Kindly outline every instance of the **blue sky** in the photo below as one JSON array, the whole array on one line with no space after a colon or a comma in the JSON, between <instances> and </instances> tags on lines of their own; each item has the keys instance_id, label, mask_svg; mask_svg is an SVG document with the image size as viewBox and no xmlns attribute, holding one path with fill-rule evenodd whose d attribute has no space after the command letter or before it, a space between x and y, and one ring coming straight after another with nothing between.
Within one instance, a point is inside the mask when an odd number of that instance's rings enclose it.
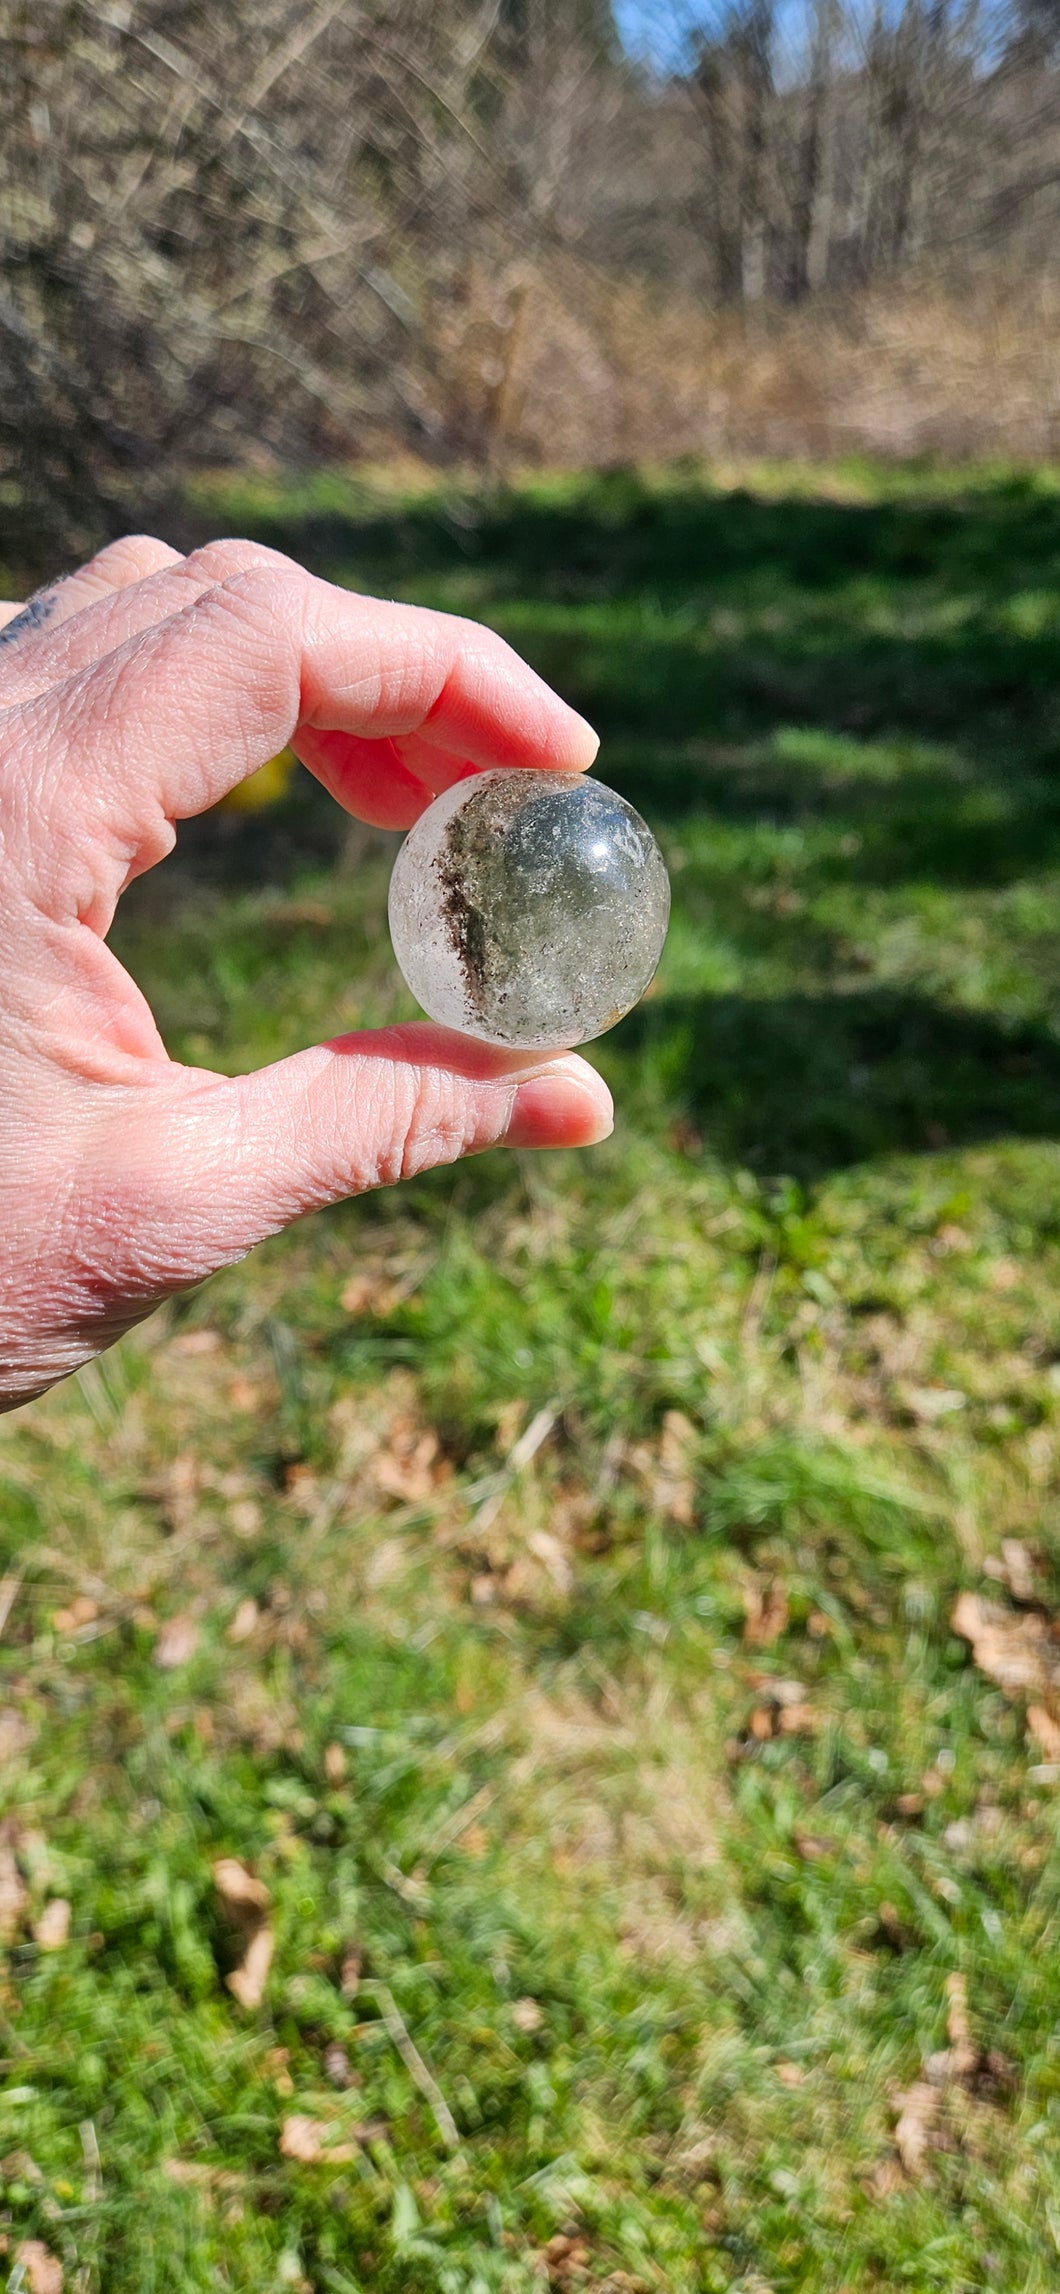
<instances>
[{"instance_id":1,"label":"blue sky","mask_svg":"<svg viewBox=\"0 0 1060 2294\"><path fill-rule=\"evenodd\" d=\"M614 12L621 36L629 51L662 66L679 62L689 33L697 23L706 23L715 11L707 4L697 5L697 0L650 0L615 0Z\"/></svg>"}]
</instances>

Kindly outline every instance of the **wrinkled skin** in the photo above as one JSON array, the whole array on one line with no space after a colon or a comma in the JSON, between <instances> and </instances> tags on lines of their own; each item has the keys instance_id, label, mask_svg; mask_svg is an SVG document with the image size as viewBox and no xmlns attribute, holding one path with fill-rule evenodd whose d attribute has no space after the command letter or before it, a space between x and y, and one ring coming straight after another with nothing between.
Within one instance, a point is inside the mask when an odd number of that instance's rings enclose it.
<instances>
[{"instance_id":1,"label":"wrinkled skin","mask_svg":"<svg viewBox=\"0 0 1060 2294\"><path fill-rule=\"evenodd\" d=\"M233 1080L171 1062L144 998L105 943L122 889L171 850L177 822L205 809L289 742L343 808L368 823L404 829L455 776L496 765L583 770L595 755L594 735L499 639L471 622L347 594L249 542L217 542L187 557L140 536L119 542L26 608L0 607L0 1242L0 1409L27 1401L107 1345L172 1294L196 1284L308 1210L500 1143L542 1147L593 1143L611 1128L607 1088L582 1059L501 1053L424 1024L345 1036Z\"/></svg>"}]
</instances>

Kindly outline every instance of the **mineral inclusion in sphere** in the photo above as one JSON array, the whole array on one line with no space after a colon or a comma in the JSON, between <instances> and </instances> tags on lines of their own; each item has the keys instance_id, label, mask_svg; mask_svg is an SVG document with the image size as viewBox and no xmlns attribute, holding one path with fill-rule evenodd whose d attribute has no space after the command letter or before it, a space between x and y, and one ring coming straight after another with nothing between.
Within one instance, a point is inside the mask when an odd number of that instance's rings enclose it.
<instances>
[{"instance_id":1,"label":"mineral inclusion in sphere","mask_svg":"<svg viewBox=\"0 0 1060 2294\"><path fill-rule=\"evenodd\" d=\"M670 905L669 881L658 846L644 821L620 796L591 778L549 770L523 769L475 774L444 792L414 824L398 854L389 889L389 922L396 960L413 995L432 1019L500 1047L548 1049L567 1048L605 1033L640 999L655 972L665 939Z\"/></svg>"}]
</instances>

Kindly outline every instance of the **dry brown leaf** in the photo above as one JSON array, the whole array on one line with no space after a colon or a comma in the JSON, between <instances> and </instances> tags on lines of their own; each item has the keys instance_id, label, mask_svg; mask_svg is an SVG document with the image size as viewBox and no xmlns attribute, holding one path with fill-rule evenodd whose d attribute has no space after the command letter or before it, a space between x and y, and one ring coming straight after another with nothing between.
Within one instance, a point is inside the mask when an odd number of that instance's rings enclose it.
<instances>
[{"instance_id":1,"label":"dry brown leaf","mask_svg":"<svg viewBox=\"0 0 1060 2294\"><path fill-rule=\"evenodd\" d=\"M525 1996L514 2002L511 2011L512 2020L518 2030L525 2034L532 2034L540 2029L544 2020L542 2010L537 2000L529 1996Z\"/></svg>"},{"instance_id":2,"label":"dry brown leaf","mask_svg":"<svg viewBox=\"0 0 1060 2294\"><path fill-rule=\"evenodd\" d=\"M780 2082L788 2088L796 2088L804 2084L805 2072L801 2067L791 2061L780 2061L775 2065L776 2075Z\"/></svg>"},{"instance_id":3,"label":"dry brown leaf","mask_svg":"<svg viewBox=\"0 0 1060 2294\"><path fill-rule=\"evenodd\" d=\"M263 1998L274 1950L274 1936L270 1927L262 1924L251 1937L241 1963L225 1977L226 1986L244 2009L253 2010L260 2006Z\"/></svg>"},{"instance_id":4,"label":"dry brown leaf","mask_svg":"<svg viewBox=\"0 0 1060 2294\"><path fill-rule=\"evenodd\" d=\"M786 1630L789 1614L787 1590L778 1579L765 1581L750 1579L745 1585L743 1594L745 1617L743 1637L747 1645L764 1647L772 1645Z\"/></svg>"},{"instance_id":5,"label":"dry brown leaf","mask_svg":"<svg viewBox=\"0 0 1060 2294\"><path fill-rule=\"evenodd\" d=\"M551 1533L544 1530L538 1530L531 1534L527 1541L527 1548L543 1565L557 1591L565 1595L570 1593L574 1582L574 1576L569 1557L559 1539Z\"/></svg>"},{"instance_id":6,"label":"dry brown leaf","mask_svg":"<svg viewBox=\"0 0 1060 2294\"><path fill-rule=\"evenodd\" d=\"M652 1506L682 1526L691 1526L694 1520L695 1484L690 1467L690 1456L697 1430L682 1412L671 1410L665 1414L658 1444L640 1443L629 1451L629 1463L647 1484L649 1499Z\"/></svg>"},{"instance_id":7,"label":"dry brown leaf","mask_svg":"<svg viewBox=\"0 0 1060 2294\"><path fill-rule=\"evenodd\" d=\"M0 1707L0 1766L15 1759L30 1743L33 1732L25 1716L14 1707Z\"/></svg>"},{"instance_id":8,"label":"dry brown leaf","mask_svg":"<svg viewBox=\"0 0 1060 2294\"><path fill-rule=\"evenodd\" d=\"M781 1706L779 1713L779 1730L782 1735L814 1735L822 1725L822 1715L808 1703L803 1702Z\"/></svg>"},{"instance_id":9,"label":"dry brown leaf","mask_svg":"<svg viewBox=\"0 0 1060 2294\"><path fill-rule=\"evenodd\" d=\"M812 1834L797 1828L792 1835L798 1856L805 1862L819 1862L835 1856L837 1844L829 1837Z\"/></svg>"},{"instance_id":10,"label":"dry brown leaf","mask_svg":"<svg viewBox=\"0 0 1060 2294\"><path fill-rule=\"evenodd\" d=\"M271 1904L270 1892L263 1882L251 1873L239 1859L225 1857L215 1860L212 1870L213 1881L227 1909L241 1918L251 1917L256 1925L260 1920Z\"/></svg>"},{"instance_id":11,"label":"dry brown leaf","mask_svg":"<svg viewBox=\"0 0 1060 2294\"><path fill-rule=\"evenodd\" d=\"M71 1905L66 1899L54 1898L47 1903L32 1928L33 1937L39 1949L46 1952L62 1949L68 1941L71 1921Z\"/></svg>"},{"instance_id":12,"label":"dry brown leaf","mask_svg":"<svg viewBox=\"0 0 1060 2294\"><path fill-rule=\"evenodd\" d=\"M173 1352L182 1356L193 1358L215 1354L221 1350L222 1342L220 1335L215 1329L202 1328L179 1334L171 1343Z\"/></svg>"},{"instance_id":13,"label":"dry brown leaf","mask_svg":"<svg viewBox=\"0 0 1060 2294\"><path fill-rule=\"evenodd\" d=\"M22 2268L28 2294L63 2294L64 2276L62 2265L56 2256L38 2238L20 2241L15 2251L15 2260Z\"/></svg>"},{"instance_id":14,"label":"dry brown leaf","mask_svg":"<svg viewBox=\"0 0 1060 2294\"><path fill-rule=\"evenodd\" d=\"M1032 1602L1035 1597L1039 1573L1039 1557L1033 1548L1023 1541L1015 1538L1002 1539L1000 1562L1002 1579L1015 1599L1020 1602ZM987 1563L987 1574L993 1573Z\"/></svg>"},{"instance_id":15,"label":"dry brown leaf","mask_svg":"<svg viewBox=\"0 0 1060 2294\"><path fill-rule=\"evenodd\" d=\"M950 2076L965 2078L975 2070L979 2059L979 2051L972 2038L968 2019L966 1978L960 1971L954 1971L947 1977L946 1990L948 2000L947 2033L950 2043Z\"/></svg>"},{"instance_id":16,"label":"dry brown leaf","mask_svg":"<svg viewBox=\"0 0 1060 2294\"><path fill-rule=\"evenodd\" d=\"M653 1494L656 1505L680 1526L691 1526L694 1519L695 1483L691 1469L691 1453L696 1437L696 1428L681 1411L671 1410L665 1413L659 1449L659 1470Z\"/></svg>"},{"instance_id":17,"label":"dry brown leaf","mask_svg":"<svg viewBox=\"0 0 1060 2294\"><path fill-rule=\"evenodd\" d=\"M100 1613L98 1604L87 1595L78 1595L69 1605L56 1611L51 1618L54 1631L62 1635L69 1635L96 1621Z\"/></svg>"},{"instance_id":18,"label":"dry brown leaf","mask_svg":"<svg viewBox=\"0 0 1060 2294\"><path fill-rule=\"evenodd\" d=\"M154 1651L154 1663L162 1669L175 1670L189 1662L198 1645L199 1629L195 1620L187 1614L179 1614L163 1623Z\"/></svg>"},{"instance_id":19,"label":"dry brown leaf","mask_svg":"<svg viewBox=\"0 0 1060 2294\"><path fill-rule=\"evenodd\" d=\"M346 1948L342 1959L340 1975L340 1987L343 1998L348 2000L355 1997L359 1989L362 1967L362 1954L358 1946L352 1945Z\"/></svg>"},{"instance_id":20,"label":"dry brown leaf","mask_svg":"<svg viewBox=\"0 0 1060 2294\"><path fill-rule=\"evenodd\" d=\"M1027 1728L1048 1762L1060 1762L1060 1725L1044 1707L1032 1704L1027 1710Z\"/></svg>"},{"instance_id":21,"label":"dry brown leaf","mask_svg":"<svg viewBox=\"0 0 1060 2294\"><path fill-rule=\"evenodd\" d=\"M1010 1700L1033 1696L1036 1702L1053 1702L1060 1682L1060 1663L1050 1641L1046 1623L1037 1612L1015 1614L968 1591L960 1594L950 1618L952 1630L970 1643L974 1663Z\"/></svg>"},{"instance_id":22,"label":"dry brown leaf","mask_svg":"<svg viewBox=\"0 0 1060 2294\"><path fill-rule=\"evenodd\" d=\"M376 1487L383 1493L406 1503L419 1504L426 1502L439 1482L446 1477L445 1462L439 1458L440 1445L436 1434L407 1418L399 1417L392 1422L388 1443L376 1456L372 1469Z\"/></svg>"},{"instance_id":23,"label":"dry brown leaf","mask_svg":"<svg viewBox=\"0 0 1060 2294\"><path fill-rule=\"evenodd\" d=\"M915 2083L899 2100L899 2113L894 2132L895 2147L906 2174L913 2180L919 2179L923 2172L931 2134L938 2116L941 2098L939 2087L923 2079Z\"/></svg>"},{"instance_id":24,"label":"dry brown leaf","mask_svg":"<svg viewBox=\"0 0 1060 2294\"><path fill-rule=\"evenodd\" d=\"M347 1758L343 1746L335 1741L326 1746L324 1754L324 1769L327 1782L333 1786L340 1786L345 1779L347 1772Z\"/></svg>"},{"instance_id":25,"label":"dry brown leaf","mask_svg":"<svg viewBox=\"0 0 1060 2294\"><path fill-rule=\"evenodd\" d=\"M9 1843L0 1841L0 1944L6 1945L11 1943L19 1930L27 1901L27 1889L18 1868L13 1849Z\"/></svg>"},{"instance_id":26,"label":"dry brown leaf","mask_svg":"<svg viewBox=\"0 0 1060 2294\"><path fill-rule=\"evenodd\" d=\"M303 2114L292 2114L283 2121L279 2145L282 2157L304 2164L343 2164L353 2162L358 2155L358 2145L352 2141L330 2141L336 2130L328 2123Z\"/></svg>"},{"instance_id":27,"label":"dry brown leaf","mask_svg":"<svg viewBox=\"0 0 1060 2294\"><path fill-rule=\"evenodd\" d=\"M254 1633L259 1621L260 1613L256 1599L248 1596L240 1601L234 1614L226 1630L226 1638L229 1642L237 1645L248 1639Z\"/></svg>"},{"instance_id":28,"label":"dry brown leaf","mask_svg":"<svg viewBox=\"0 0 1060 2294\"><path fill-rule=\"evenodd\" d=\"M241 1497L230 1504L227 1515L228 1525L236 1536L245 1541L256 1537L261 1530L263 1517L260 1505L253 1497Z\"/></svg>"},{"instance_id":29,"label":"dry brown leaf","mask_svg":"<svg viewBox=\"0 0 1060 2294\"><path fill-rule=\"evenodd\" d=\"M377 1317L385 1317L407 1294L407 1283L392 1278L384 1266L366 1266L349 1279L340 1294L340 1305L350 1315L370 1314Z\"/></svg>"},{"instance_id":30,"label":"dry brown leaf","mask_svg":"<svg viewBox=\"0 0 1060 2294\"><path fill-rule=\"evenodd\" d=\"M897 2159L886 2159L879 2162L872 2174L862 2185L865 2195L871 2199L889 2198L906 2188L905 2178Z\"/></svg>"}]
</instances>

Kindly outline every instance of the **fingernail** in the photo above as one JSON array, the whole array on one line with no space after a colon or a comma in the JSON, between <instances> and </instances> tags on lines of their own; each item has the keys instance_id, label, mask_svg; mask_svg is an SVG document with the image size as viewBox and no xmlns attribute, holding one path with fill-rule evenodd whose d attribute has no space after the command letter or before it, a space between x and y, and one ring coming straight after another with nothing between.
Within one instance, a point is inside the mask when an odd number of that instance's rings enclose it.
<instances>
[{"instance_id":1,"label":"fingernail","mask_svg":"<svg viewBox=\"0 0 1060 2294\"><path fill-rule=\"evenodd\" d=\"M520 1083L515 1092L504 1137L508 1146L534 1148L596 1145L609 1136L614 1129L614 1113L610 1093L600 1077L583 1060L573 1058L559 1062Z\"/></svg>"}]
</instances>

